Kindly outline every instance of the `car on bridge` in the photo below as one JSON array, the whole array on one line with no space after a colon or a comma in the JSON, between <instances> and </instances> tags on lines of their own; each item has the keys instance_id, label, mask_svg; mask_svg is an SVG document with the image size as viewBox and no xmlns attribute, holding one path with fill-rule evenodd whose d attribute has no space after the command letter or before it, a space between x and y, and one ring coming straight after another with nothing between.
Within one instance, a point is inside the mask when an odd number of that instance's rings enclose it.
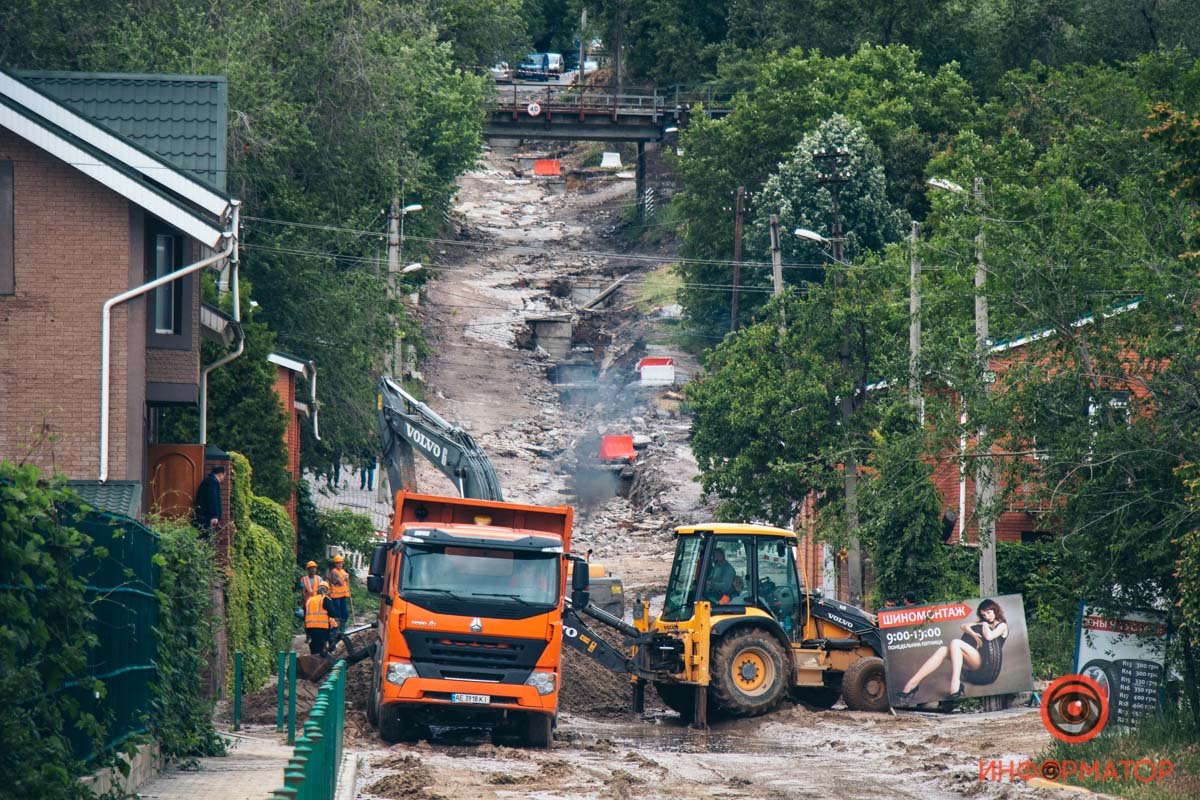
<instances>
[{"instance_id":1,"label":"car on bridge","mask_svg":"<svg viewBox=\"0 0 1200 800\"><path fill-rule=\"evenodd\" d=\"M540 80L548 80L561 76L564 71L564 63L562 55L558 53L534 53L526 56L518 66L516 72L517 79Z\"/></svg>"}]
</instances>

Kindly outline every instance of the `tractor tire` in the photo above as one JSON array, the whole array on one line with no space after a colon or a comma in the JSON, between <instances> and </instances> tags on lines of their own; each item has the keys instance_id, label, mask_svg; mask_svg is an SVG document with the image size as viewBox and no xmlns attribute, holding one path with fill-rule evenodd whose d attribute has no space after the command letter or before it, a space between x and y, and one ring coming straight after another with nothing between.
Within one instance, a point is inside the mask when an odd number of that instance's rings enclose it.
<instances>
[{"instance_id":1,"label":"tractor tire","mask_svg":"<svg viewBox=\"0 0 1200 800\"><path fill-rule=\"evenodd\" d=\"M875 657L865 657L853 662L844 674L842 684L842 695L848 708L855 710L877 712L885 712L890 708L886 684L884 663L882 659Z\"/></svg>"},{"instance_id":2,"label":"tractor tire","mask_svg":"<svg viewBox=\"0 0 1200 800\"><path fill-rule=\"evenodd\" d=\"M389 745L412 740L414 736L414 726L405 716L404 711L399 707L394 705L385 707L379 709L379 734L381 739Z\"/></svg>"},{"instance_id":3,"label":"tractor tire","mask_svg":"<svg viewBox=\"0 0 1200 800\"><path fill-rule=\"evenodd\" d=\"M523 739L525 745L530 748L547 750L551 748L553 740L554 717L548 714L530 713L526 720Z\"/></svg>"},{"instance_id":4,"label":"tractor tire","mask_svg":"<svg viewBox=\"0 0 1200 800\"><path fill-rule=\"evenodd\" d=\"M695 711L695 686L655 682L654 687L660 698L667 707L679 714L687 723L692 721Z\"/></svg>"},{"instance_id":5,"label":"tractor tire","mask_svg":"<svg viewBox=\"0 0 1200 800\"><path fill-rule=\"evenodd\" d=\"M711 680L709 692L717 711L735 717L748 717L767 713L777 706L790 682L790 667L787 655L778 641L764 630L752 629L733 633L721 639L713 650L710 671Z\"/></svg>"},{"instance_id":6,"label":"tractor tire","mask_svg":"<svg viewBox=\"0 0 1200 800\"><path fill-rule=\"evenodd\" d=\"M374 727L378 727L380 718L379 708L381 679L382 681L380 660L381 654L372 660L372 667L368 697L366 703L366 714L369 724Z\"/></svg>"},{"instance_id":7,"label":"tractor tire","mask_svg":"<svg viewBox=\"0 0 1200 800\"><path fill-rule=\"evenodd\" d=\"M792 689L792 699L814 710L827 710L833 707L841 696L841 689L837 687L797 687Z\"/></svg>"}]
</instances>

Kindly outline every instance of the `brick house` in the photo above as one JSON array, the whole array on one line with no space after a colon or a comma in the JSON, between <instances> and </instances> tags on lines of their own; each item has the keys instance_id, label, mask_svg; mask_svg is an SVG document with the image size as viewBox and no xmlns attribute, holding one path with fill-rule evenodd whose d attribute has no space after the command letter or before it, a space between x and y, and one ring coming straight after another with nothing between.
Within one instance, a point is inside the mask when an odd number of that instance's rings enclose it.
<instances>
[{"instance_id":1,"label":"brick house","mask_svg":"<svg viewBox=\"0 0 1200 800\"><path fill-rule=\"evenodd\" d=\"M933 463L932 479L941 499L943 528L951 545L978 547L979 521L976 511L976 482L969 466L965 468L963 454L971 452L975 445L974 437L962 439L957 450L941 454ZM1054 523L1048 509L1037 507L1026 501L1028 486L1019 485L1010 487L997 487L997 497L1007 490L1007 497L995 520L996 541L1027 542L1055 535ZM828 545L805 536L802 540L799 555L811 585L823 587L827 595L848 601L848 584L843 563ZM1047 329L992 343L987 371L995 375L1002 375L1016 363L1038 357L1036 343L1055 336L1055 331ZM1096 402L1107 403L1115 407L1128 407L1130 397L1143 397L1147 393L1144 385L1137 381L1117 381ZM796 530L810 530L817 520L816 498L811 496L802 504L796 519ZM1108 310L1109 316L1136 310L1141 301L1135 300ZM957 394L943 386L927 386L925 394L938 393L957 401ZM873 585L869 561L864 559L864 593ZM1086 327L1094 321L1091 316L1073 322L1073 328ZM886 389L886 385L875 385L874 390ZM1027 455L1028 460L1035 461L1035 456Z\"/></svg>"},{"instance_id":2,"label":"brick house","mask_svg":"<svg viewBox=\"0 0 1200 800\"><path fill-rule=\"evenodd\" d=\"M202 314L199 286L201 270L227 268L236 250L237 202L225 192L226 81L220 77L21 72L0 70L0 459L24 459L75 479L91 503L136 517L153 501L145 491L157 470L167 474L184 463L197 482L204 467L203 443L172 450L157 441L158 421L164 407L199 403L201 333L228 339L232 320ZM177 277L150 288L147 283L173 274ZM177 504L190 509L190 497Z\"/></svg>"},{"instance_id":3,"label":"brick house","mask_svg":"<svg viewBox=\"0 0 1200 800\"><path fill-rule=\"evenodd\" d=\"M316 387L316 368L313 362L287 353L273 352L268 356L268 361L276 366L276 375L273 388L288 422L285 434L285 441L288 457L288 473L294 484L300 480L301 417L311 417L314 435L319 440L319 430L317 418ZM298 530L297 507L297 492L293 489L285 506L294 526ZM306 399L301 399L297 392L297 382L300 378L307 380L309 392Z\"/></svg>"}]
</instances>

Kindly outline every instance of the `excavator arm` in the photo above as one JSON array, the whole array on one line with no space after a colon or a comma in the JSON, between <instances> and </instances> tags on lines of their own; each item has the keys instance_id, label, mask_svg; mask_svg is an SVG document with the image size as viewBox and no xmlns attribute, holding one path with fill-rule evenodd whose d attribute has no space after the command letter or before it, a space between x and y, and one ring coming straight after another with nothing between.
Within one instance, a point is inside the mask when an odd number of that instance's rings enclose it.
<instances>
[{"instance_id":1,"label":"excavator arm","mask_svg":"<svg viewBox=\"0 0 1200 800\"><path fill-rule=\"evenodd\" d=\"M406 464L411 469L412 452L419 452L450 479L464 498L503 501L503 496L498 477L489 459L470 434L447 421L392 380L385 376L379 382L379 429L384 463L392 490L397 492L404 484L403 475Z\"/></svg>"}]
</instances>

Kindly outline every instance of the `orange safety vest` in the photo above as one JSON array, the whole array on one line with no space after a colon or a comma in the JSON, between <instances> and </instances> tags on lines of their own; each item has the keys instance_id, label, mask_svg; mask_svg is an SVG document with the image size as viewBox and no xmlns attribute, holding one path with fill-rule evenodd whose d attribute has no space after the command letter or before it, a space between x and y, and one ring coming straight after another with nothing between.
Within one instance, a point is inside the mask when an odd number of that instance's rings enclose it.
<instances>
[{"instance_id":1,"label":"orange safety vest","mask_svg":"<svg viewBox=\"0 0 1200 800\"><path fill-rule=\"evenodd\" d=\"M341 583L335 583L330 580L330 593L329 595L331 599L350 597L349 578L349 573L344 570L335 568L331 571L331 575L339 579Z\"/></svg>"},{"instance_id":2,"label":"orange safety vest","mask_svg":"<svg viewBox=\"0 0 1200 800\"><path fill-rule=\"evenodd\" d=\"M306 599L309 597L317 594L317 589L321 583L321 579L319 575L314 575L310 576L306 574L301 578L302 589Z\"/></svg>"},{"instance_id":3,"label":"orange safety vest","mask_svg":"<svg viewBox=\"0 0 1200 800\"><path fill-rule=\"evenodd\" d=\"M331 619L324 607L324 602L326 598L318 594L311 597L305 602L305 627L313 629L329 629L331 626Z\"/></svg>"}]
</instances>

